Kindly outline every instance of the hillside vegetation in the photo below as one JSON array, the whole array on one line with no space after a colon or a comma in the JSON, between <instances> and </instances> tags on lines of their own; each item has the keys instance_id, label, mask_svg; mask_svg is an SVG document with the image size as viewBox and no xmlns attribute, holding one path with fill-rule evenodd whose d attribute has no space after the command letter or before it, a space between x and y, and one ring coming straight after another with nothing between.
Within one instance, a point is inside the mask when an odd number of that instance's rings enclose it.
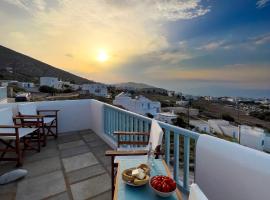
<instances>
[{"instance_id":1,"label":"hillside vegetation","mask_svg":"<svg viewBox=\"0 0 270 200\"><path fill-rule=\"evenodd\" d=\"M39 81L39 77L44 76L48 76L57 77L62 80L67 81L71 81L78 84L94 82L65 71L52 66L30 57L12 50L0 45L0 79L11 80L26 81L38 83ZM9 68L12 68L13 73L10 72Z\"/></svg>"}]
</instances>

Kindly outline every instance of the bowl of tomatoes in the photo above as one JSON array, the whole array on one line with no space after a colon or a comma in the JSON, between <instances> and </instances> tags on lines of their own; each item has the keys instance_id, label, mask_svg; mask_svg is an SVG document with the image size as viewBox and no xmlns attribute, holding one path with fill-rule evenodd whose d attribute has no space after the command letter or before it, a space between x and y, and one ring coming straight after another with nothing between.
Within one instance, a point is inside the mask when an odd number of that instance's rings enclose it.
<instances>
[{"instance_id":1,"label":"bowl of tomatoes","mask_svg":"<svg viewBox=\"0 0 270 200\"><path fill-rule=\"evenodd\" d=\"M171 195L175 192L176 188L176 182L171 178L167 176L157 175L159 176L154 176L151 178L149 183L152 190L158 195L162 197L167 197Z\"/></svg>"}]
</instances>

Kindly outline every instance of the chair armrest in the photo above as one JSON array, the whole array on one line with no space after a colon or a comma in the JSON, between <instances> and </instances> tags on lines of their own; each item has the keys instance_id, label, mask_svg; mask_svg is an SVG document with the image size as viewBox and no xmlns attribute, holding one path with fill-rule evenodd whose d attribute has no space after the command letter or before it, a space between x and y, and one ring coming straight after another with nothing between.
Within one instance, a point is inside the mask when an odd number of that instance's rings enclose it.
<instances>
[{"instance_id":1,"label":"chair armrest","mask_svg":"<svg viewBox=\"0 0 270 200\"><path fill-rule=\"evenodd\" d=\"M19 115L15 117L13 117L14 124L15 123L17 126L18 124L22 125L22 127L24 127L30 124L36 127L42 126L40 125L43 124L44 120L44 116L42 115ZM26 121L27 119L29 120L31 119L35 119L32 121ZM18 122L19 120L19 123Z\"/></svg>"},{"instance_id":2,"label":"chair armrest","mask_svg":"<svg viewBox=\"0 0 270 200\"><path fill-rule=\"evenodd\" d=\"M115 131L114 134L119 135L143 135L148 136L151 134L148 132L131 132L119 131Z\"/></svg>"},{"instance_id":3,"label":"chair armrest","mask_svg":"<svg viewBox=\"0 0 270 200\"><path fill-rule=\"evenodd\" d=\"M43 113L44 115L44 117L57 117L57 113L61 110L51 110L47 109L49 110L37 110L37 112L38 114Z\"/></svg>"},{"instance_id":4,"label":"chair armrest","mask_svg":"<svg viewBox=\"0 0 270 200\"><path fill-rule=\"evenodd\" d=\"M49 110L45 109L47 110L36 110L39 112L56 112L56 113L60 111L61 110L57 110L47 109Z\"/></svg>"},{"instance_id":5,"label":"chair armrest","mask_svg":"<svg viewBox=\"0 0 270 200\"><path fill-rule=\"evenodd\" d=\"M41 119L45 117L42 115L19 115L15 117L12 118L15 119Z\"/></svg>"},{"instance_id":6,"label":"chair armrest","mask_svg":"<svg viewBox=\"0 0 270 200\"><path fill-rule=\"evenodd\" d=\"M122 151L112 150L108 150L105 152L105 156L126 156L141 155L147 155L148 151L144 150L128 151Z\"/></svg>"},{"instance_id":7,"label":"chair armrest","mask_svg":"<svg viewBox=\"0 0 270 200\"><path fill-rule=\"evenodd\" d=\"M0 128L16 128L14 129L18 128L21 128L21 126L17 125L0 125Z\"/></svg>"}]
</instances>

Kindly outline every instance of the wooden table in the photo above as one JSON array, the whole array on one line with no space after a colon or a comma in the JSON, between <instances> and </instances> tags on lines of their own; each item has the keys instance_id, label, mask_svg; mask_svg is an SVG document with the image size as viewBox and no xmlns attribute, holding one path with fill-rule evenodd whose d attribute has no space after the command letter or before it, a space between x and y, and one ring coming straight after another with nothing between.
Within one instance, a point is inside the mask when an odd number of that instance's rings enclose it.
<instances>
[{"instance_id":1,"label":"wooden table","mask_svg":"<svg viewBox=\"0 0 270 200\"><path fill-rule=\"evenodd\" d=\"M130 186L125 184L122 179L122 171L128 168L135 167L139 165L139 164L146 163L139 160L133 159L121 159L118 164L118 169L116 177L115 187L114 194L114 200L136 200L140 199L155 200L182 200L181 192L177 189L175 193L169 197L165 198L160 197L155 194L150 187L149 184L147 184L143 186L137 187ZM155 159L154 162L154 166L151 170L151 176L160 175L172 176L169 170L169 169L164 160L160 159Z\"/></svg>"}]
</instances>

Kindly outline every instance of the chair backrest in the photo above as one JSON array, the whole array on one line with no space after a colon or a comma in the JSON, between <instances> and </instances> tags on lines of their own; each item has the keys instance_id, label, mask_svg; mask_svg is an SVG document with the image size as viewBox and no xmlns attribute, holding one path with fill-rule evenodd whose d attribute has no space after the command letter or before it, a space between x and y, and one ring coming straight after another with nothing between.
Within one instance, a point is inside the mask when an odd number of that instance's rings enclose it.
<instances>
[{"instance_id":1,"label":"chair backrest","mask_svg":"<svg viewBox=\"0 0 270 200\"><path fill-rule=\"evenodd\" d=\"M270 158L269 154L252 149L244 146L207 135L200 135L196 147L196 158L195 181L209 199L228 200L237 200L260 199L269 199L270 173L269 167L270 165Z\"/></svg>"},{"instance_id":2,"label":"chair backrest","mask_svg":"<svg viewBox=\"0 0 270 200\"><path fill-rule=\"evenodd\" d=\"M193 183L192 185L191 183L190 190L190 191L188 200L208 200L204 193L201 190L198 185Z\"/></svg>"},{"instance_id":3,"label":"chair backrest","mask_svg":"<svg viewBox=\"0 0 270 200\"><path fill-rule=\"evenodd\" d=\"M14 125L13 118L13 113L11 108L4 108L0 109L0 125L12 126ZM1 134L2 133L15 133L15 129L13 128L0 128L0 136Z\"/></svg>"},{"instance_id":4,"label":"chair backrest","mask_svg":"<svg viewBox=\"0 0 270 200\"><path fill-rule=\"evenodd\" d=\"M151 128L150 132L149 145L151 142L152 146L152 150L155 150L157 146L161 145L162 143L163 133L164 135L163 131L156 120L154 119L152 119Z\"/></svg>"},{"instance_id":5,"label":"chair backrest","mask_svg":"<svg viewBox=\"0 0 270 200\"><path fill-rule=\"evenodd\" d=\"M0 125L14 125L13 118L13 113L11 109L12 108L4 108L0 109Z\"/></svg>"},{"instance_id":6,"label":"chair backrest","mask_svg":"<svg viewBox=\"0 0 270 200\"><path fill-rule=\"evenodd\" d=\"M24 115L37 115L37 107L35 103L27 103L23 104L18 104L18 110L19 114Z\"/></svg>"}]
</instances>

